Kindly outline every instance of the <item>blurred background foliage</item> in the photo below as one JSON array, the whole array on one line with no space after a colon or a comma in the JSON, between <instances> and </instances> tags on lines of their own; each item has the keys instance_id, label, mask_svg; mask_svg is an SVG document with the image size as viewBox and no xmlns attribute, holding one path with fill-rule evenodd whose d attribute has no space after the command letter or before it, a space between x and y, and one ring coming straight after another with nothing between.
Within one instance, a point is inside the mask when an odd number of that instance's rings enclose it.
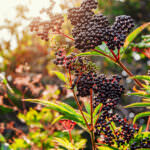
<instances>
[{"instance_id":1,"label":"blurred background foliage","mask_svg":"<svg viewBox=\"0 0 150 150\"><path fill-rule=\"evenodd\" d=\"M11 148L15 150L30 149L34 149L38 150L45 149L53 149L57 148L62 149L66 149L58 138L64 138L69 141L69 136L67 132L63 132L63 128L61 124L53 120L60 115L54 111L44 108L40 105L29 103L21 100L25 98L36 98L47 99L54 102L57 101L63 101L75 107L77 106L73 100L71 92L64 87L64 82L58 79L54 72L54 71L58 70L63 72L64 70L53 64L54 54L60 46L66 49L69 54L73 48L73 42L58 35L50 35L50 41L48 42L43 41L33 34L31 34L28 26L21 29L19 28L24 25L24 21L30 22L32 19L25 14L29 11L27 6L20 5L16 7L16 20L12 22L6 18L4 25L0 26L0 31L7 30L10 36L10 40L1 40L0 47L0 82L0 130L1 134L0 137L1 149L3 148L7 149ZM113 22L115 17L116 16L125 14L133 17L135 21L136 27L146 22L150 21L150 4L149 0L99 0L99 11L100 11L109 17L110 21ZM148 35L143 38L140 34L126 51L123 57L123 61L130 70L135 74L147 74L147 72L150 67L150 27L142 32L142 35ZM100 73L104 73L108 75L113 74L120 74L124 77L122 81L126 88L126 93L131 93L134 84L132 79L128 78L127 74L116 65L104 58L94 56L90 58L97 64ZM138 108L124 109L122 105L125 105L142 100L138 97L125 95L122 99L121 104L118 106L117 111L124 116L131 119L138 113L146 109L144 108ZM88 135L81 130L77 125L72 132L74 142L82 148L87 147L87 150L90 149L91 144L89 143L90 138L86 139ZM74 5L77 6L80 4L80 0L63 0L60 6L62 13L65 13L67 9ZM65 22L63 25L63 32L71 36L71 25L64 14ZM145 128L147 120L142 118L137 122ZM17 43L14 49L13 47L13 43Z\"/></svg>"}]
</instances>

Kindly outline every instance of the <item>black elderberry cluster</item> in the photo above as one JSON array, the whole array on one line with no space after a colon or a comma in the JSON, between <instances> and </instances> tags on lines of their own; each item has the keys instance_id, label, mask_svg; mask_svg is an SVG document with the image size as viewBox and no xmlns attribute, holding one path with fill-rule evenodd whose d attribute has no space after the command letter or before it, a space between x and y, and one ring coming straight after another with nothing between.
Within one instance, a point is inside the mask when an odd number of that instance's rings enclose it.
<instances>
[{"instance_id":1,"label":"black elderberry cluster","mask_svg":"<svg viewBox=\"0 0 150 150\"><path fill-rule=\"evenodd\" d=\"M98 137L103 133L105 134L104 141L102 141L110 146L114 144L114 142L116 143L118 147L125 144L125 143L129 143L132 138L134 138L134 134L138 131L138 128L133 127L133 125L130 125L130 124L125 117L125 119L123 119L117 114L115 114L105 111L104 111L97 122L96 126L94 127L96 128L95 132L95 136ZM118 125L120 129L113 129L112 126L111 122L113 122Z\"/></svg>"},{"instance_id":2,"label":"black elderberry cluster","mask_svg":"<svg viewBox=\"0 0 150 150\"><path fill-rule=\"evenodd\" d=\"M148 137L147 137L143 139L140 139L140 141L132 143L130 147L131 150L134 150L142 148L148 149L149 148L150 150L150 138Z\"/></svg>"},{"instance_id":3,"label":"black elderberry cluster","mask_svg":"<svg viewBox=\"0 0 150 150\"><path fill-rule=\"evenodd\" d=\"M118 146L119 147L124 144L129 142L134 136L134 134L138 129L129 124L129 122L125 119L123 119L114 113L115 106L119 103L120 98L124 91L124 87L120 84L121 77L117 75L111 76L113 77L108 78L104 75L99 75L99 76L94 72L90 71L92 72L84 73L81 75L76 76L75 81L74 79L73 88L75 84L76 86L77 92L77 96L86 97L86 96L90 96L91 92L90 93L91 89L94 93L93 106L94 108L100 104L101 102L103 105L103 107L101 111L102 113L99 118L95 126L95 135L98 139L103 132L105 135L104 140L103 142L109 145L114 145L114 139ZM119 131L115 129L113 130L111 126L111 122L113 122L119 126L120 130L121 131Z\"/></svg>"},{"instance_id":4,"label":"black elderberry cluster","mask_svg":"<svg viewBox=\"0 0 150 150\"><path fill-rule=\"evenodd\" d=\"M36 31L38 36L42 37L40 38L46 41L50 40L49 39L48 34L49 36L49 32L58 32L56 33L60 32L62 24L63 24L64 20L63 16L60 14L55 14L55 16L52 12L53 9L55 5L55 2L52 0L50 0L51 4L51 6L49 8L41 10L41 13L45 13L44 12L48 15L49 19L50 20L44 21L42 21L40 17L34 18L32 22L31 21L30 26L31 32Z\"/></svg>"},{"instance_id":5,"label":"black elderberry cluster","mask_svg":"<svg viewBox=\"0 0 150 150\"><path fill-rule=\"evenodd\" d=\"M120 48L123 44L126 36L130 31L133 26L134 26L132 18L129 16L121 15L123 16L117 16L115 21L113 25L111 27L108 21L107 17L101 14L94 14L93 10L91 9L96 9L98 3L94 0L84 0L80 7L76 8L69 9L68 12L68 18L71 22L71 24L75 26L74 27L72 31L72 34L75 40L75 47L82 51L84 51L95 48L96 46L101 45L103 41L106 43L109 49L114 50L115 50L115 48L121 49Z\"/></svg>"},{"instance_id":6,"label":"black elderberry cluster","mask_svg":"<svg viewBox=\"0 0 150 150\"><path fill-rule=\"evenodd\" d=\"M74 71L75 75L74 73L75 77L77 77L83 73L84 72L90 71L89 70L94 72L96 68L94 64L93 66L93 62L92 64L87 57L76 56L76 54L74 53L72 53L69 55L67 57L63 49L62 50L60 49L59 51L55 53L56 57L55 61L54 59L54 64L65 67L67 69L71 71ZM72 85L75 86L75 83Z\"/></svg>"}]
</instances>

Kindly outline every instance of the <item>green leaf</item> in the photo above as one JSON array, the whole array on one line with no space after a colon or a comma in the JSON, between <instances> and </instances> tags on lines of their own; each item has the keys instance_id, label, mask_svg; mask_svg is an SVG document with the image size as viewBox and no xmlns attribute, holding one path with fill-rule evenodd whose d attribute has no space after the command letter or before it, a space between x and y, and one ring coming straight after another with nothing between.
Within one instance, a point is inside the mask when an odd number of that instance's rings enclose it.
<instances>
[{"instance_id":1,"label":"green leaf","mask_svg":"<svg viewBox=\"0 0 150 150\"><path fill-rule=\"evenodd\" d=\"M7 107L1 106L0 107L0 111L4 112L5 113L13 112L13 109Z\"/></svg>"},{"instance_id":2,"label":"green leaf","mask_svg":"<svg viewBox=\"0 0 150 150\"><path fill-rule=\"evenodd\" d=\"M74 150L74 146L65 138L54 138L54 142L55 142L59 143L57 144L69 150Z\"/></svg>"},{"instance_id":3,"label":"green leaf","mask_svg":"<svg viewBox=\"0 0 150 150\"><path fill-rule=\"evenodd\" d=\"M137 75L133 77L132 78L144 80L150 81L150 76L142 75Z\"/></svg>"},{"instance_id":4,"label":"green leaf","mask_svg":"<svg viewBox=\"0 0 150 150\"><path fill-rule=\"evenodd\" d=\"M49 101L42 100L36 99L26 99L26 101L31 101L29 102L37 103L47 106L47 108L60 112L63 116L64 114L64 117L70 120L72 120L79 124L83 125L84 126L85 126L85 122L82 116L79 112L78 110L73 110L73 108L72 107L68 105L68 106L67 108L67 104L65 104L61 102L54 103Z\"/></svg>"},{"instance_id":5,"label":"green leaf","mask_svg":"<svg viewBox=\"0 0 150 150\"><path fill-rule=\"evenodd\" d=\"M85 147L86 143L86 139L80 139L80 141L76 143L75 144L75 148L79 150L80 149L86 148Z\"/></svg>"},{"instance_id":6,"label":"green leaf","mask_svg":"<svg viewBox=\"0 0 150 150\"><path fill-rule=\"evenodd\" d=\"M119 150L117 148L110 146L109 146L105 144L96 143L98 144L96 145L102 146L97 149L102 150Z\"/></svg>"},{"instance_id":7,"label":"green leaf","mask_svg":"<svg viewBox=\"0 0 150 150\"><path fill-rule=\"evenodd\" d=\"M150 112L143 112L138 114L134 117L133 124L135 124L136 120L142 117L146 117L150 116Z\"/></svg>"},{"instance_id":8,"label":"green leaf","mask_svg":"<svg viewBox=\"0 0 150 150\"><path fill-rule=\"evenodd\" d=\"M65 75L63 73L56 71L52 71L58 78L64 82L66 82L67 81Z\"/></svg>"},{"instance_id":9,"label":"green leaf","mask_svg":"<svg viewBox=\"0 0 150 150\"><path fill-rule=\"evenodd\" d=\"M84 101L84 105L86 110L89 115L90 113L90 103L86 101Z\"/></svg>"},{"instance_id":10,"label":"green leaf","mask_svg":"<svg viewBox=\"0 0 150 150\"><path fill-rule=\"evenodd\" d=\"M150 98L150 95L149 95L145 93L131 93L127 95L131 95L143 97Z\"/></svg>"},{"instance_id":11,"label":"green leaf","mask_svg":"<svg viewBox=\"0 0 150 150\"><path fill-rule=\"evenodd\" d=\"M95 124L98 118L101 116L102 112L101 112L95 116L93 122Z\"/></svg>"},{"instance_id":12,"label":"green leaf","mask_svg":"<svg viewBox=\"0 0 150 150\"><path fill-rule=\"evenodd\" d=\"M150 105L150 103L146 103L143 102L139 103L134 103L126 106L123 108L127 108L138 107L149 107Z\"/></svg>"},{"instance_id":13,"label":"green leaf","mask_svg":"<svg viewBox=\"0 0 150 150\"><path fill-rule=\"evenodd\" d=\"M97 114L98 112L99 114L99 111L102 105L102 103L101 103L94 109L93 116L94 118Z\"/></svg>"},{"instance_id":14,"label":"green leaf","mask_svg":"<svg viewBox=\"0 0 150 150\"><path fill-rule=\"evenodd\" d=\"M57 122L63 118L63 115L61 115L57 117L52 121L51 125L55 124Z\"/></svg>"},{"instance_id":15,"label":"green leaf","mask_svg":"<svg viewBox=\"0 0 150 150\"><path fill-rule=\"evenodd\" d=\"M103 55L95 51L89 51L91 52L86 52L78 54L77 56L96 56L100 55L103 56Z\"/></svg>"},{"instance_id":16,"label":"green leaf","mask_svg":"<svg viewBox=\"0 0 150 150\"><path fill-rule=\"evenodd\" d=\"M146 23L134 30L133 32L129 34L125 41L124 45L124 49L127 49L128 45L136 38L138 34L142 32L142 30L143 30L150 25L150 22L149 22L147 23Z\"/></svg>"},{"instance_id":17,"label":"green leaf","mask_svg":"<svg viewBox=\"0 0 150 150\"><path fill-rule=\"evenodd\" d=\"M0 135L0 143L2 143L6 142L5 138L1 133Z\"/></svg>"},{"instance_id":18,"label":"green leaf","mask_svg":"<svg viewBox=\"0 0 150 150\"><path fill-rule=\"evenodd\" d=\"M62 102L59 102L59 105L68 110L74 113L76 113L76 110L74 108L67 104Z\"/></svg>"}]
</instances>

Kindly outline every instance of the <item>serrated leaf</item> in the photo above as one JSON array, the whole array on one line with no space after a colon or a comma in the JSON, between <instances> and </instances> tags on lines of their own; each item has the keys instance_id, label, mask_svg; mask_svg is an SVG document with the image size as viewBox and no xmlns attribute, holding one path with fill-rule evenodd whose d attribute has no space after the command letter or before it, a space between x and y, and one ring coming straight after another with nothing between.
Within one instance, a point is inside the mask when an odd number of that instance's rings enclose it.
<instances>
[{"instance_id":1,"label":"serrated leaf","mask_svg":"<svg viewBox=\"0 0 150 150\"><path fill-rule=\"evenodd\" d=\"M66 103L64 108L64 104L61 102L54 103L49 101L42 100L36 99L27 99L24 101L31 101L29 102L37 103L47 106L47 108L57 111L66 117L67 119L75 121L75 122L84 126L85 126L85 122L82 116L79 112L78 110L71 111L73 108L72 107L68 105L68 107L66 107L67 105ZM66 109L67 108L69 109Z\"/></svg>"},{"instance_id":2,"label":"serrated leaf","mask_svg":"<svg viewBox=\"0 0 150 150\"><path fill-rule=\"evenodd\" d=\"M142 102L144 103L140 102L142 103L133 103L124 107L125 108L140 107L146 107L150 106L150 103L146 103Z\"/></svg>"},{"instance_id":3,"label":"serrated leaf","mask_svg":"<svg viewBox=\"0 0 150 150\"><path fill-rule=\"evenodd\" d=\"M136 120L142 117L146 117L150 116L150 112L143 112L138 114L134 117L133 124L135 124Z\"/></svg>"},{"instance_id":4,"label":"serrated leaf","mask_svg":"<svg viewBox=\"0 0 150 150\"><path fill-rule=\"evenodd\" d=\"M125 41L124 45L124 49L127 49L128 45L137 37L137 35L141 33L142 31L143 30L150 25L150 22L146 23L142 25L136 29L131 33L129 34Z\"/></svg>"},{"instance_id":5,"label":"serrated leaf","mask_svg":"<svg viewBox=\"0 0 150 150\"><path fill-rule=\"evenodd\" d=\"M101 103L94 109L93 116L94 118L97 114L98 112L99 114L99 111L102 105L102 103Z\"/></svg>"},{"instance_id":6,"label":"serrated leaf","mask_svg":"<svg viewBox=\"0 0 150 150\"><path fill-rule=\"evenodd\" d=\"M58 78L64 82L66 82L67 81L65 75L62 73L58 71L52 71L52 73L54 73Z\"/></svg>"},{"instance_id":7,"label":"serrated leaf","mask_svg":"<svg viewBox=\"0 0 150 150\"><path fill-rule=\"evenodd\" d=\"M144 80L150 81L150 76L142 75L137 75L133 77L132 78Z\"/></svg>"}]
</instances>

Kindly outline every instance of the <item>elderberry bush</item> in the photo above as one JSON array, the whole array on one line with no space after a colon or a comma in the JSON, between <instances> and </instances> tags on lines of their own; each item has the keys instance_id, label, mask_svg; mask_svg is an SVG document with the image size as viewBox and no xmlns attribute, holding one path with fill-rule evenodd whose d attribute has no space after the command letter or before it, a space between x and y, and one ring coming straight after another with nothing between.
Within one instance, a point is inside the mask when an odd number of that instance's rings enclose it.
<instances>
[{"instance_id":1,"label":"elderberry bush","mask_svg":"<svg viewBox=\"0 0 150 150\"><path fill-rule=\"evenodd\" d=\"M133 125L130 120L126 118L122 118L116 111L117 106L121 100L121 98L125 91L124 87L121 83L121 76L117 75L106 76L106 75L98 73L96 65L90 61L90 59L85 56L78 55L78 50L83 52L94 48L102 44L104 41L112 54L114 50L118 49L118 51L122 47L127 36L130 32L134 25L133 19L129 16L123 15L116 17L114 23L110 25L108 18L102 14L94 11L97 7L98 3L94 0L84 0L79 7L72 8L68 10L68 18L73 26L72 33L73 38L70 37L68 38L74 41L75 49L68 55L66 51L60 47L55 53L56 59L54 60L54 64L63 68L65 73L69 76L67 81L68 86L72 91L83 118L86 120L82 112L86 106L80 107L80 103L82 103L82 98L89 99L91 103L90 107L91 111L91 115L88 119L86 126L93 135L94 142L102 144L109 146L116 147L121 150L124 149L125 146L132 150L139 148L149 148L149 138L136 141L136 137L139 132L139 127L135 124ZM45 11L50 16L51 20L48 25L44 21L43 23L36 20L38 22L33 22L31 26L31 30L39 31L41 25L44 25L42 29L43 32L37 35L41 35L42 39L48 40L48 32L56 32L62 35L68 36L60 32L63 22L63 18L60 14L57 16L52 15L50 8ZM97 119L93 125L92 119L89 124L88 120L90 117L92 118L92 109L94 112L101 103L100 112L95 113L98 115ZM109 58L116 63L120 64L119 51L118 52L118 56L114 54L112 58L110 55L104 54ZM124 65L121 65L124 70L128 72ZM132 77L131 73L128 74ZM138 82L139 86L141 84Z\"/></svg>"},{"instance_id":2,"label":"elderberry bush","mask_svg":"<svg viewBox=\"0 0 150 150\"><path fill-rule=\"evenodd\" d=\"M74 78L72 82L72 86L71 89L76 89L77 95L79 98L82 97L89 97L91 94L91 89L93 93L93 109L94 109L101 103L103 104L103 108L102 108L100 117L98 118L97 122L94 127L94 132L96 139L95 138L96 142L100 137L101 139L101 135L105 135L103 142L104 143L110 146L114 145L116 143L118 147L125 144L129 144L130 141L138 131L138 128L133 126L129 122L126 118L122 119L119 115L115 113L115 109L118 104L125 89L124 89L123 85L120 84L121 77L118 75L114 75L110 77L106 77L104 74L100 74L100 75L97 73L96 68L92 67L95 65L90 66L90 61L85 57L83 57L77 56L73 53L67 56L66 57L63 50L59 50L56 54L56 60L53 61L57 65L62 66L69 70L73 73L74 71ZM112 126L112 122L115 123L118 128L114 129L110 126Z\"/></svg>"},{"instance_id":3,"label":"elderberry bush","mask_svg":"<svg viewBox=\"0 0 150 150\"><path fill-rule=\"evenodd\" d=\"M121 46L123 46L125 39L127 35L131 30L134 26L133 19L129 16L124 15L120 16L117 16L113 25L110 25L108 18L102 14L95 14L92 10L97 8L97 2L94 0L84 0L81 5L81 6L76 8L72 8L68 10L68 18L71 22L71 23L74 27L72 31L72 34L75 40L75 47L81 51L85 51L90 49L94 49L96 46L101 45L103 41L105 42L110 50L120 49Z\"/></svg>"}]
</instances>

